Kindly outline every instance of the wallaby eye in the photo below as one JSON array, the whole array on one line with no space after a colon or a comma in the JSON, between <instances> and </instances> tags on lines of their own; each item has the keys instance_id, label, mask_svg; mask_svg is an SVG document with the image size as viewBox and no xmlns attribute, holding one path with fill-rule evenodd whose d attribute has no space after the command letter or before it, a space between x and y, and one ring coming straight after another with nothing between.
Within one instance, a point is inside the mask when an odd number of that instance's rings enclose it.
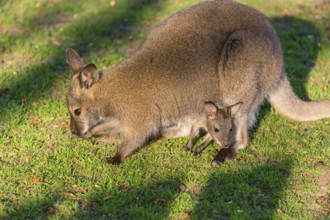
<instances>
[{"instance_id":1,"label":"wallaby eye","mask_svg":"<svg viewBox=\"0 0 330 220\"><path fill-rule=\"evenodd\" d=\"M231 127L229 131L232 132L233 130Z\"/></svg>"},{"instance_id":2,"label":"wallaby eye","mask_svg":"<svg viewBox=\"0 0 330 220\"><path fill-rule=\"evenodd\" d=\"M76 109L75 111L74 109L74 113L77 117L78 116L81 114L81 109Z\"/></svg>"},{"instance_id":3,"label":"wallaby eye","mask_svg":"<svg viewBox=\"0 0 330 220\"><path fill-rule=\"evenodd\" d=\"M215 128L214 130L215 132L219 132L219 128Z\"/></svg>"}]
</instances>

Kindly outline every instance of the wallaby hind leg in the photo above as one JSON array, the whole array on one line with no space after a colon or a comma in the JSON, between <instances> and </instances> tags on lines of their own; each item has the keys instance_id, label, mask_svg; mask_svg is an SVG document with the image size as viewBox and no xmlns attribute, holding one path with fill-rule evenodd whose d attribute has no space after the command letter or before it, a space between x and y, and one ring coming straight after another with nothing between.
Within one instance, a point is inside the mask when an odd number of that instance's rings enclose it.
<instances>
[{"instance_id":1,"label":"wallaby hind leg","mask_svg":"<svg viewBox=\"0 0 330 220\"><path fill-rule=\"evenodd\" d=\"M111 164L119 164L127 157L133 153L137 151L147 142L148 138L148 136L146 135L141 135L143 134L147 134L147 132L142 132L134 135L132 134L126 134L126 135L121 145L117 151L115 156L113 157L107 158L106 161Z\"/></svg>"},{"instance_id":2,"label":"wallaby hind leg","mask_svg":"<svg viewBox=\"0 0 330 220\"><path fill-rule=\"evenodd\" d=\"M228 148L223 148L219 150L218 154L217 154L212 162L212 166L214 167L221 163L225 162L226 160L230 160L234 158L239 150L243 149L247 146L248 142L248 115L250 114L245 114L242 116L237 116L235 119L236 133L236 137L235 144L232 146Z\"/></svg>"},{"instance_id":3,"label":"wallaby hind leg","mask_svg":"<svg viewBox=\"0 0 330 220\"><path fill-rule=\"evenodd\" d=\"M194 155L199 156L197 155L201 155L201 154L211 142L213 140L210 134L208 134L210 133L206 134L203 140L203 141L197 148L194 152Z\"/></svg>"}]
</instances>

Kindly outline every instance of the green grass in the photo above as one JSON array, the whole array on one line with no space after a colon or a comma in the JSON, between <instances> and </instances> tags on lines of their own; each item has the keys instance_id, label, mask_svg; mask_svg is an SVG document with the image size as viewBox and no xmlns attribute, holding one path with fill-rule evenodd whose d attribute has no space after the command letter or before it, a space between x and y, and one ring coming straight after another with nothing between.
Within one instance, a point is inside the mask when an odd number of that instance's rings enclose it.
<instances>
[{"instance_id":1,"label":"green grass","mask_svg":"<svg viewBox=\"0 0 330 220\"><path fill-rule=\"evenodd\" d=\"M45 0L35 1L0 1L0 219L188 219L328 219L329 214L330 120L308 123L298 123L287 120L267 104L261 110L257 126L250 133L251 142L248 147L239 153L236 159L212 170L210 163L218 148L215 144L210 146L201 157L197 158L182 149L187 137L153 143L130 157L121 166L112 166L104 163L103 158L114 155L117 145L110 137L94 138L88 140L72 139L69 130L69 119L65 102L65 92L72 78L65 60L65 48L72 47L81 53L88 62L93 62L101 68L111 68L137 47L159 22L177 11L201 1L195 0L134 0L117 0L112 8L109 0L75 2L59 0L49 1ZM329 78L330 64L330 4L323 0L279 1L244 0L240 1L257 8L269 17L280 35L284 52L287 72L296 93L302 98L316 100L330 98Z\"/></svg>"}]
</instances>

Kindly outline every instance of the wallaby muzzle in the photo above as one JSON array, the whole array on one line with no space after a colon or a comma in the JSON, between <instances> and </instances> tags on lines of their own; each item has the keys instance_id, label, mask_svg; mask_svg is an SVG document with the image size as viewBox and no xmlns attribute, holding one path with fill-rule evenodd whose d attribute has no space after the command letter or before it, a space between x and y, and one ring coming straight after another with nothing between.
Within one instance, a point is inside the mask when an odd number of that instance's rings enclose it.
<instances>
[{"instance_id":1,"label":"wallaby muzzle","mask_svg":"<svg viewBox=\"0 0 330 220\"><path fill-rule=\"evenodd\" d=\"M82 137L82 135L76 127L75 122L71 117L70 122L70 128L71 134L75 137Z\"/></svg>"}]
</instances>

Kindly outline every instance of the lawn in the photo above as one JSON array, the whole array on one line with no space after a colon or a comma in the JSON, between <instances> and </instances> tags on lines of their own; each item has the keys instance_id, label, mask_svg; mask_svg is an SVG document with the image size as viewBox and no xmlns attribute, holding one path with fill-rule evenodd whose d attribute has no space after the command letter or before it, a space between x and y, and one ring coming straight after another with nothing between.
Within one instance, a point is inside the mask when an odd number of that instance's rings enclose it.
<instances>
[{"instance_id":1,"label":"lawn","mask_svg":"<svg viewBox=\"0 0 330 220\"><path fill-rule=\"evenodd\" d=\"M157 142L145 147L118 166L108 165L102 160L115 154L119 142L113 137L92 138L87 140L72 138L69 129L69 118L64 97L72 77L65 59L65 49L72 46L89 62L93 62L101 69L109 69L125 58L141 44L143 40L161 21L179 10L202 1L198 0L115 0L82 1L46 0L23 0L19 1L0 1L0 219L199 219L329 219L330 211L329 193L330 181L330 119L308 123L293 122L280 115L266 102L260 112L257 125L250 132L250 144L235 159L216 168L211 167L212 159L219 147L213 143L199 158L182 149L188 138L180 138ZM279 34L283 47L287 73L297 95L306 100L330 99L330 2L326 0L267 1L261 0L240 0L240 2L253 6L268 16Z\"/></svg>"}]
</instances>

